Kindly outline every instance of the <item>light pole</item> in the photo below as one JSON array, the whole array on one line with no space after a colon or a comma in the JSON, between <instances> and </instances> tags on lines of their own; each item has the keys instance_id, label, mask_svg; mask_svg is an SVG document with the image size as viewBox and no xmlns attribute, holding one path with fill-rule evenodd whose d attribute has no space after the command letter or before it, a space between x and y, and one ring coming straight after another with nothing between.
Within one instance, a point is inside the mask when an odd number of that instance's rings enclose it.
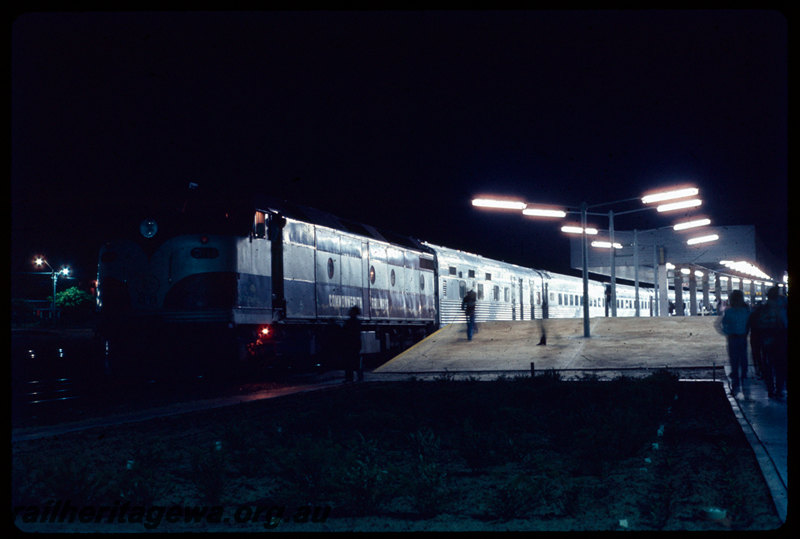
<instances>
[{"instance_id":1,"label":"light pole","mask_svg":"<svg viewBox=\"0 0 800 539\"><path fill-rule=\"evenodd\" d=\"M700 192L696 187L683 187L657 191L643 196L624 199L590 206L586 202L582 202L578 210L530 203L507 197L477 197L472 200L473 206L495 210L521 210L524 215L535 217L564 218L568 214L581 214L581 227L563 227L562 231L569 233L580 233L582 237L583 316L584 338L590 338L588 278L588 255L587 234L597 233L596 229L589 229L587 222L587 215L607 215L598 213L591 213L587 209L597 207L639 200L645 205L672 200L678 200L677 202L619 212L618 215L647 210L654 208L661 212L700 206L703 202L698 199L686 199L695 196ZM610 225L611 240L608 244L612 251L611 257L612 285L612 314L616 314L614 262L614 250L617 246L613 240L613 220L614 214L611 210L608 214Z\"/></svg>"},{"instance_id":2,"label":"light pole","mask_svg":"<svg viewBox=\"0 0 800 539\"><path fill-rule=\"evenodd\" d=\"M65 267L58 271L56 271L43 257L39 257L33 261L37 267L41 267L42 265L46 265L50 269L53 287L51 307L52 317L53 321L55 321L56 313L56 296L58 275L62 274L66 277L69 273L69 268Z\"/></svg>"}]
</instances>

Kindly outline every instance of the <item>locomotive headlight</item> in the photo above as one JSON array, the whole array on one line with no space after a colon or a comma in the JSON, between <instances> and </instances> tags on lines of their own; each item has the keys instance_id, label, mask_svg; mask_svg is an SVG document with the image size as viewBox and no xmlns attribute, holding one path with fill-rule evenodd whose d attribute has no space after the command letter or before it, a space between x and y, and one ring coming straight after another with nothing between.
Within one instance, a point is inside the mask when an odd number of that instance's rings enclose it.
<instances>
[{"instance_id":1,"label":"locomotive headlight","mask_svg":"<svg viewBox=\"0 0 800 539\"><path fill-rule=\"evenodd\" d=\"M272 331L270 326L265 326L260 329L259 334L260 337L267 337L271 335Z\"/></svg>"},{"instance_id":2,"label":"locomotive headlight","mask_svg":"<svg viewBox=\"0 0 800 539\"><path fill-rule=\"evenodd\" d=\"M151 218L145 218L140 224L140 232L142 236L149 239L155 236L158 230L158 226L156 221Z\"/></svg>"}]
</instances>

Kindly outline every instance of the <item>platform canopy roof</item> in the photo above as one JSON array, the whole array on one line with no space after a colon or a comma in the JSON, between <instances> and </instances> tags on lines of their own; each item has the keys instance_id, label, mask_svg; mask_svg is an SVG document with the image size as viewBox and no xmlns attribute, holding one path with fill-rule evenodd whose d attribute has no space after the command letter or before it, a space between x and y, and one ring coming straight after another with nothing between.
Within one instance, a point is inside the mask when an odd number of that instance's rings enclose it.
<instances>
[{"instance_id":1,"label":"platform canopy roof","mask_svg":"<svg viewBox=\"0 0 800 539\"><path fill-rule=\"evenodd\" d=\"M785 269L777 267L772 254L767 251L757 237L754 226L708 226L699 231L674 231L670 226L662 229L640 231L618 230L614 231L614 243L620 246L614 250L615 278L634 281L637 264L639 281L646 284L654 282L654 264L667 264L667 268L689 268L724 275L777 283L782 283ZM597 235L588 235L588 269L590 273L607 276L611 276L611 249L591 246L592 241L609 241L609 230L599 230ZM580 270L582 266L580 234L570 238L570 267ZM687 239L707 235L717 235L718 239L710 242L687 245ZM744 262L758 269L752 269L743 264L736 264Z\"/></svg>"}]
</instances>

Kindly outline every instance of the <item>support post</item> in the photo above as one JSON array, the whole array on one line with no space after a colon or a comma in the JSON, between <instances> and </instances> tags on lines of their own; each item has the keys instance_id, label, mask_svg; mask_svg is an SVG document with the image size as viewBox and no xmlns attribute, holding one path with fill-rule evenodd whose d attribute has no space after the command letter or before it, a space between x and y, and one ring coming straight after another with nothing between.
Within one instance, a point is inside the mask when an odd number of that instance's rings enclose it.
<instances>
[{"instance_id":1,"label":"support post","mask_svg":"<svg viewBox=\"0 0 800 539\"><path fill-rule=\"evenodd\" d=\"M583 284L583 293L584 333L585 338L590 338L589 315L589 304L588 281L588 252L586 228L587 226L587 205L584 201L581 206L582 236L582 262Z\"/></svg>"},{"instance_id":2,"label":"support post","mask_svg":"<svg viewBox=\"0 0 800 539\"><path fill-rule=\"evenodd\" d=\"M639 275L638 252L637 230L634 228L633 243L633 247L634 251L633 258L634 270L635 292L635 316L640 317L639 285Z\"/></svg>"},{"instance_id":3,"label":"support post","mask_svg":"<svg viewBox=\"0 0 800 539\"><path fill-rule=\"evenodd\" d=\"M611 274L610 278L611 280L611 302L612 300L611 317L617 317L616 292L616 285L615 256L616 254L614 246L614 214L611 209L609 212L609 228L611 248L611 258L610 262Z\"/></svg>"}]
</instances>

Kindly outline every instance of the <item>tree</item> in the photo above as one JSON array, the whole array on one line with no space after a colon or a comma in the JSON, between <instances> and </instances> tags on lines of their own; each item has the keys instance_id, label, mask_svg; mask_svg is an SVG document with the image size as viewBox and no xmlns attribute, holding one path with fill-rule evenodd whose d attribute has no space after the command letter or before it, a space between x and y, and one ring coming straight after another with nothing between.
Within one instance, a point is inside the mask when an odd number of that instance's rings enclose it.
<instances>
[{"instance_id":1,"label":"tree","mask_svg":"<svg viewBox=\"0 0 800 539\"><path fill-rule=\"evenodd\" d=\"M56 294L56 307L61 310L61 319L66 322L77 323L84 322L90 319L93 311L94 298L90 293L73 286Z\"/></svg>"},{"instance_id":2,"label":"tree","mask_svg":"<svg viewBox=\"0 0 800 539\"><path fill-rule=\"evenodd\" d=\"M90 308L93 297L88 292L81 290L77 287L73 286L56 294L56 303L57 307L67 310L86 308L88 305Z\"/></svg>"}]
</instances>

